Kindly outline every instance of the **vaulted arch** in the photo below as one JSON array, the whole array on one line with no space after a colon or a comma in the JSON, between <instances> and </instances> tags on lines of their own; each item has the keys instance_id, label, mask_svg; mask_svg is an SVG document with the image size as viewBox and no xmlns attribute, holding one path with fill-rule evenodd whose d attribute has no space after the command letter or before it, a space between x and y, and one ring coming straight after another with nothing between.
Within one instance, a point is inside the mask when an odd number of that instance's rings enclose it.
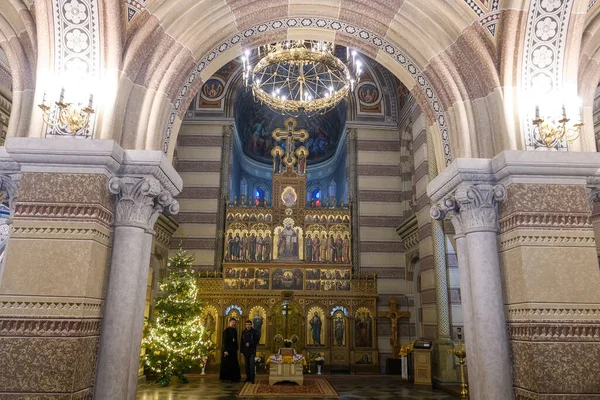
<instances>
[{"instance_id":1,"label":"vaulted arch","mask_svg":"<svg viewBox=\"0 0 600 400\"><path fill-rule=\"evenodd\" d=\"M124 73L133 83L125 98L119 98L119 103L125 104L124 136L121 142L128 147L155 149L161 148L171 154L186 106L205 80L222 65L241 54L243 47L254 46L288 38L300 37L334 41L339 44L353 47L382 64L398 77L412 92L428 118L428 123L436 128L436 154L442 165L459 156L491 156L500 150L502 142L493 138L502 136L504 123L496 123L488 127L491 115L481 112L481 106L502 101L496 93L499 83L495 67L495 44L465 3L456 0L450 4L407 1L398 6L390 6L382 1L341 2L334 6L331 2L315 1L302 6L282 1L272 1L270 9L259 9L255 2L236 8L236 2L154 1L131 23L124 58ZM144 44L149 40L157 44L153 50L165 50L149 52ZM142 109L150 110L142 115Z\"/></svg>"}]
</instances>

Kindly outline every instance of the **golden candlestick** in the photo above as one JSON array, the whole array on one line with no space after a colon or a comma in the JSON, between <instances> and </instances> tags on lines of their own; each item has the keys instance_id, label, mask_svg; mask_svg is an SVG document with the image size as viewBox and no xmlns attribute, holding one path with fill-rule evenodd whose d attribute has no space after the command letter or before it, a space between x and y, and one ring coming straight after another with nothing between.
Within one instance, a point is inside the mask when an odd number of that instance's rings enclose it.
<instances>
[{"instance_id":1,"label":"golden candlestick","mask_svg":"<svg viewBox=\"0 0 600 400\"><path fill-rule=\"evenodd\" d=\"M460 399L468 399L468 386L465 378L464 363L465 365L466 352L462 344L462 332L461 328L457 328L458 338L458 346L457 348L446 350L451 354L452 354L458 358L460 367L460 374L461 384Z\"/></svg>"}]
</instances>

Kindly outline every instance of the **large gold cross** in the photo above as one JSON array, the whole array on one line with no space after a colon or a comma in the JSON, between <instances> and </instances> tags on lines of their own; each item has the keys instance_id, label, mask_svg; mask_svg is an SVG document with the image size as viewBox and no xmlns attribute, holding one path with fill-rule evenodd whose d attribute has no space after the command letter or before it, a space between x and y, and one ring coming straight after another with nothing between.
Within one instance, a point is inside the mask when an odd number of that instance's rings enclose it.
<instances>
[{"instance_id":1,"label":"large gold cross","mask_svg":"<svg viewBox=\"0 0 600 400\"><path fill-rule=\"evenodd\" d=\"M398 351L396 351L399 346L397 341L398 335L398 319L403 318L410 318L411 314L409 311L399 311L397 308L397 297L391 297L389 301L389 306L390 310L386 312L379 312L377 317L384 318L388 318L391 320L392 330L392 336L390 339L390 343L393 349L393 356L395 359L398 355Z\"/></svg>"},{"instance_id":2,"label":"large gold cross","mask_svg":"<svg viewBox=\"0 0 600 400\"><path fill-rule=\"evenodd\" d=\"M279 128L275 129L272 133L272 137L277 141L286 140L286 151L284 161L288 170L292 170L297 160L294 154L294 143L296 140L302 142L308 139L309 135L307 131L303 129L295 130L298 121L291 117L285 120L286 130Z\"/></svg>"}]
</instances>

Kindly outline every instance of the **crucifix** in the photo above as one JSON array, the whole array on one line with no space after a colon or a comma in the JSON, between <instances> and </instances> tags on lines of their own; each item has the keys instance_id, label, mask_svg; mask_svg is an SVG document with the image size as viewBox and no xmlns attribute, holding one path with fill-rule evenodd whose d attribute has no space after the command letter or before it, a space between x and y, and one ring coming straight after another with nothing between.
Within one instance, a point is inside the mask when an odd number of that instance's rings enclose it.
<instances>
[{"instance_id":1,"label":"crucifix","mask_svg":"<svg viewBox=\"0 0 600 400\"><path fill-rule=\"evenodd\" d=\"M294 155L294 142L297 141L303 142L308 139L309 135L307 131L303 129L295 130L297 123L295 119L290 117L285 122L287 130L279 128L275 129L272 133L272 137L277 141L286 140L286 149L284 158L284 162L287 171L293 171L293 168L296 162L296 158Z\"/></svg>"},{"instance_id":2,"label":"crucifix","mask_svg":"<svg viewBox=\"0 0 600 400\"><path fill-rule=\"evenodd\" d=\"M397 297L391 297L389 301L389 306L390 310L386 312L379 312L377 317L384 318L389 318L391 322L392 328L392 336L390 339L390 343L393 349L393 357L396 358L399 352L398 337L398 319L403 318L410 318L411 314L409 311L399 311L397 308Z\"/></svg>"}]
</instances>

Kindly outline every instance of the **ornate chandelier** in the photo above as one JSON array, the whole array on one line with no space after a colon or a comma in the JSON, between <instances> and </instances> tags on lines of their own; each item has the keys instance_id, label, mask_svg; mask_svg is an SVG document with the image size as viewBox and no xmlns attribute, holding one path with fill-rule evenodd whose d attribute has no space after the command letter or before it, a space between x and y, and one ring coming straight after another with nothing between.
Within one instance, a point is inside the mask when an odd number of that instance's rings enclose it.
<instances>
[{"instance_id":1,"label":"ornate chandelier","mask_svg":"<svg viewBox=\"0 0 600 400\"><path fill-rule=\"evenodd\" d=\"M354 50L346 49L346 64L334 54L335 47L331 42L300 40L298 41L287 41L257 48L257 65L251 66L251 51L247 49L242 57L244 83L247 88L251 87L255 100L268 105L274 111L296 117L303 113L309 116L320 113L325 113L333 108L353 90L359 82L362 71L362 64Z\"/></svg>"}]
</instances>

